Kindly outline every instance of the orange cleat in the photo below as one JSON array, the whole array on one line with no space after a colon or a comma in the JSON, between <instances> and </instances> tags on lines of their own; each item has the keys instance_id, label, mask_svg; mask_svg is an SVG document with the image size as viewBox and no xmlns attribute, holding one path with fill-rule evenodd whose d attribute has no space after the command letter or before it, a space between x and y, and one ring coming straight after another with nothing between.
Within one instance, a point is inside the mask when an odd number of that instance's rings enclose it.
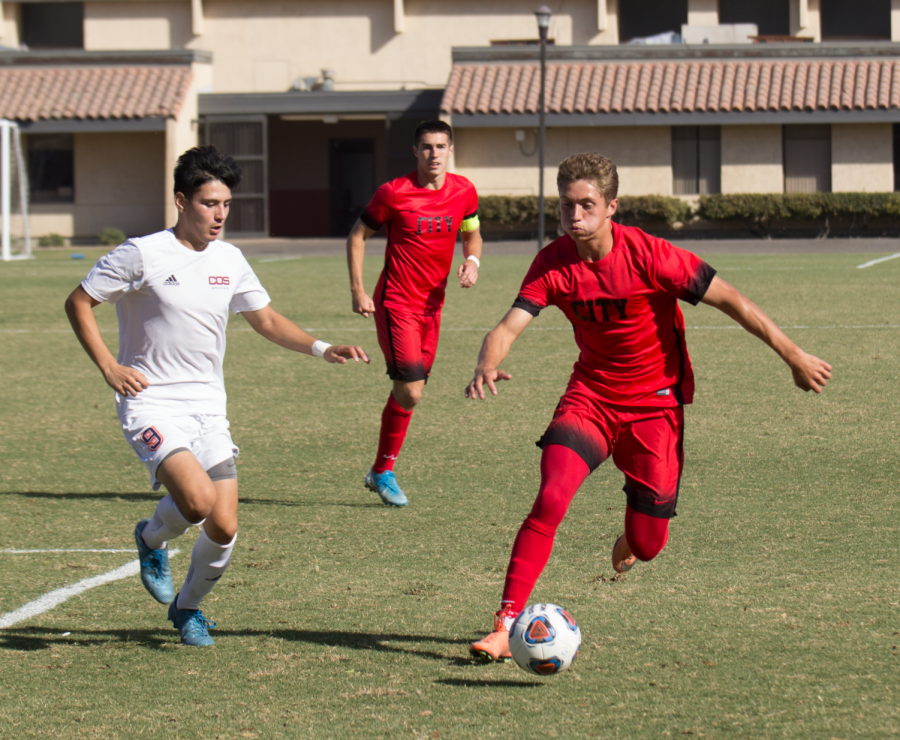
<instances>
[{"instance_id":1,"label":"orange cleat","mask_svg":"<svg viewBox=\"0 0 900 740\"><path fill-rule=\"evenodd\" d=\"M624 534L619 537L614 546L612 553L612 564L615 571L620 574L629 571L635 564L637 560L629 548L626 536Z\"/></svg>"},{"instance_id":2,"label":"orange cleat","mask_svg":"<svg viewBox=\"0 0 900 740\"><path fill-rule=\"evenodd\" d=\"M483 639L472 643L469 649L472 656L486 661L509 662L512 657L509 647L509 628L516 615L507 607L495 613L494 620L494 630Z\"/></svg>"}]
</instances>

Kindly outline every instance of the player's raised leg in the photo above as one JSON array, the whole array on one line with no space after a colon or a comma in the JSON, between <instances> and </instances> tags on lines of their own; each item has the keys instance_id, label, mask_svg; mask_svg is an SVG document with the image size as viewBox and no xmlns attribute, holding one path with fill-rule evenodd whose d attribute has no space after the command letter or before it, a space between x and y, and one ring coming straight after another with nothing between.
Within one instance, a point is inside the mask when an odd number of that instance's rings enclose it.
<instances>
[{"instance_id":1,"label":"player's raised leg","mask_svg":"<svg viewBox=\"0 0 900 740\"><path fill-rule=\"evenodd\" d=\"M180 592L170 605L169 617L180 633L183 644L198 646L214 644L207 632L214 624L207 621L200 610L200 602L210 592L229 564L237 530L237 474L224 472L228 477L213 481L210 476L219 477L221 468L235 469L231 458L213 467L207 472L193 454L186 451L170 457L161 465L157 475L171 492L174 499L195 518L203 522L203 529L194 546L189 571Z\"/></svg>"}]
</instances>

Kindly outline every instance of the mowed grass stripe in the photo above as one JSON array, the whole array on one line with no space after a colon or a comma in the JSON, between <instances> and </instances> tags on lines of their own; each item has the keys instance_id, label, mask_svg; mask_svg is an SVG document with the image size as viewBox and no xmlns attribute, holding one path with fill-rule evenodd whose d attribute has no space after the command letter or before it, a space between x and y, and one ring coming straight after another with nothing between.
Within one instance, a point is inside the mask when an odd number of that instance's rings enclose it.
<instances>
[{"instance_id":1,"label":"mowed grass stripe","mask_svg":"<svg viewBox=\"0 0 900 740\"><path fill-rule=\"evenodd\" d=\"M730 256L708 260L782 325L824 327L790 330L803 347L833 363L836 377L821 397L793 389L788 370L770 350L742 331L687 330L698 385L695 404L687 410L686 469L669 545L659 558L614 581L608 553L623 524L622 476L608 462L590 478L574 501L533 599L564 604L580 622L584 651L568 675L535 681L513 666L480 666L468 661L466 644L491 626L512 540L537 490L539 452L535 446L566 383L577 349L559 312L549 308L519 340L505 365L515 378L484 404L462 399L482 338L479 331L444 331L435 368L396 471L412 502L408 511L388 511L363 487L389 386L373 337L359 339L374 356L373 366L334 367L272 347L248 330L231 334L225 368L232 433L240 447L241 521L234 563L203 610L219 623L214 651L188 651L134 577L92 590L0 635L0 723L6 736L119 737L124 725L148 736L198 737L491 737L612 737L827 737L884 736L898 732L897 569L898 563L897 334L891 331L831 327L897 325L900 262L858 272L859 255ZM59 334L2 336L0 401L0 547L127 548L135 522L154 507L146 473L120 435L109 390L67 329L61 302L89 267L37 263L0 266L0 328L59 329ZM339 257L255 264L279 311L309 327L352 327L345 264ZM450 284L444 327L492 327L510 306L530 258L491 257L474 289L464 293ZM20 555L15 569L0 569L0 612L71 581L78 568L104 568L105 555ZM689 326L727 327L727 319L708 307L682 306ZM115 327L114 309L97 307L102 327ZM367 284L374 286L378 260L367 261ZM188 565L173 562L177 584Z\"/></svg>"}]
</instances>

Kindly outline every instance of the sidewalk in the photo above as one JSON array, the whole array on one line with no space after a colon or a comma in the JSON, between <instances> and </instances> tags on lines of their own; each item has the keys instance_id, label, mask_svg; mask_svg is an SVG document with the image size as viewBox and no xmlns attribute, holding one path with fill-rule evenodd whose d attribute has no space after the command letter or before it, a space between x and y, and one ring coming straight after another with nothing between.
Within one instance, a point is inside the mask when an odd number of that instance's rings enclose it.
<instances>
[{"instance_id":1,"label":"sidewalk","mask_svg":"<svg viewBox=\"0 0 900 740\"><path fill-rule=\"evenodd\" d=\"M884 238L856 238L852 239L785 239L775 240L753 239L729 240L695 240L673 241L676 245L700 254L787 254L846 253L891 254L900 252L900 239ZM232 242L241 249L246 256L259 257L290 257L345 256L345 238L322 238L300 239L270 238L266 239L236 239ZM528 241L484 242L484 255L531 255L537 252L536 242ZM384 255L386 241L383 237L372 237L367 241L366 255L371 256Z\"/></svg>"}]
</instances>

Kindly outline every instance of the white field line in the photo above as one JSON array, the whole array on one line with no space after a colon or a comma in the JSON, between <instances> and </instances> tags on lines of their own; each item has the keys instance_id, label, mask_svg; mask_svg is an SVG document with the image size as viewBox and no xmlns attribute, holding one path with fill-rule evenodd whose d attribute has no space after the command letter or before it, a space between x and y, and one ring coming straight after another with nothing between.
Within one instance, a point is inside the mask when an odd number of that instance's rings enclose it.
<instances>
[{"instance_id":1,"label":"white field line","mask_svg":"<svg viewBox=\"0 0 900 740\"><path fill-rule=\"evenodd\" d=\"M9 627L50 610L69 599L90 589L107 583L137 575L140 569L140 562L136 559L123 566L111 571L50 592L27 604L13 611L0 616L0 629ZM168 557L176 555L179 551L171 550Z\"/></svg>"},{"instance_id":2,"label":"white field line","mask_svg":"<svg viewBox=\"0 0 900 740\"><path fill-rule=\"evenodd\" d=\"M888 256L876 259L859 265L858 264L857 269L863 269L871 266L877 264L894 259L900 258L900 252Z\"/></svg>"},{"instance_id":3,"label":"white field line","mask_svg":"<svg viewBox=\"0 0 900 740\"><path fill-rule=\"evenodd\" d=\"M22 549L18 550L14 549L6 549L0 550L0 554L21 554L44 553L130 553L134 552L134 548L129 549Z\"/></svg>"},{"instance_id":4,"label":"white field line","mask_svg":"<svg viewBox=\"0 0 900 740\"><path fill-rule=\"evenodd\" d=\"M303 255L287 255L285 256L281 256L257 259L256 261L260 263L266 263L286 261L303 259Z\"/></svg>"}]
</instances>

